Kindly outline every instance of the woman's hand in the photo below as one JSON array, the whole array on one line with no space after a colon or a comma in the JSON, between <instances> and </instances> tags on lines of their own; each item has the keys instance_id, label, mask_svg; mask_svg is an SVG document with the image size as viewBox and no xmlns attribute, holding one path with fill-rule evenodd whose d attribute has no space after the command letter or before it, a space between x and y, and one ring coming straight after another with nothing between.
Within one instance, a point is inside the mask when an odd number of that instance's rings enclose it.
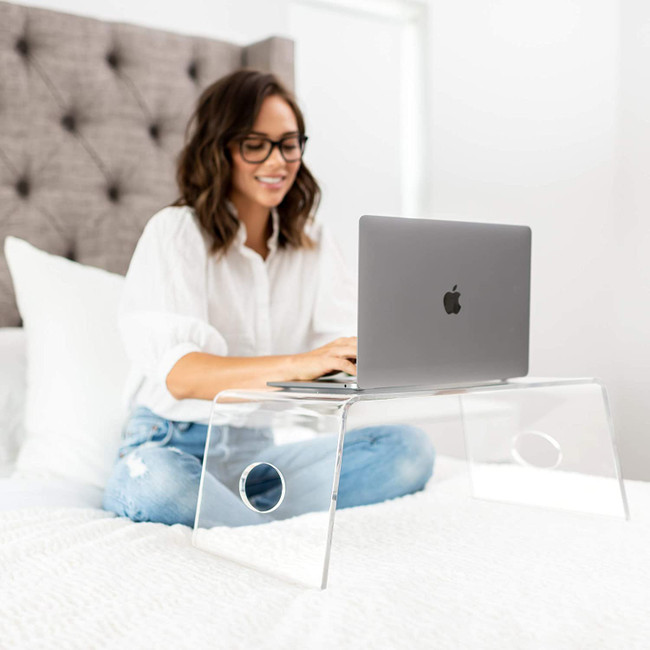
<instances>
[{"instance_id":1,"label":"woman's hand","mask_svg":"<svg viewBox=\"0 0 650 650\"><path fill-rule=\"evenodd\" d=\"M341 371L356 376L357 337L343 337L335 340L323 346L308 352L292 355L294 380L311 380L327 374L331 374Z\"/></svg>"}]
</instances>

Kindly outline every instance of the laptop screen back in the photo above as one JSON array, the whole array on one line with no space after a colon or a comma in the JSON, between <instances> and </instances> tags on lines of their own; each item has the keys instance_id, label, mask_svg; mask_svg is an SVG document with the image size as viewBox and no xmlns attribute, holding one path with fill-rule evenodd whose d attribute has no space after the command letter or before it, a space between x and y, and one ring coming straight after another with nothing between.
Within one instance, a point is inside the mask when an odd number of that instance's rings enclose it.
<instances>
[{"instance_id":1,"label":"laptop screen back","mask_svg":"<svg viewBox=\"0 0 650 650\"><path fill-rule=\"evenodd\" d=\"M360 389L391 386L440 385L524 376L528 371L529 337L531 232L529 227L364 215L359 221L359 288L357 381Z\"/></svg>"}]
</instances>

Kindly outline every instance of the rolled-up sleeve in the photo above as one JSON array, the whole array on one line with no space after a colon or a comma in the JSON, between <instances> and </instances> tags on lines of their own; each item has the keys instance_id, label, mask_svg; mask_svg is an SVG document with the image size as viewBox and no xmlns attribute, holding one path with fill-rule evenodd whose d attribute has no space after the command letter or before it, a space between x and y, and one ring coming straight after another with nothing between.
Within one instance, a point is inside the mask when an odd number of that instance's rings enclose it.
<instances>
[{"instance_id":1,"label":"rolled-up sleeve","mask_svg":"<svg viewBox=\"0 0 650 650\"><path fill-rule=\"evenodd\" d=\"M357 336L357 284L356 277L344 257L338 242L326 226L321 225L317 288L311 330L311 349L321 346L339 337Z\"/></svg>"},{"instance_id":2,"label":"rolled-up sleeve","mask_svg":"<svg viewBox=\"0 0 650 650\"><path fill-rule=\"evenodd\" d=\"M206 286L207 246L191 212L183 209L167 208L158 213L148 222L137 245L127 273L124 292L119 311L119 328L128 357L140 373L165 386L167 375L180 358L192 352L201 351L219 355L227 355L228 347L224 338L216 328L209 324Z\"/></svg>"}]
</instances>

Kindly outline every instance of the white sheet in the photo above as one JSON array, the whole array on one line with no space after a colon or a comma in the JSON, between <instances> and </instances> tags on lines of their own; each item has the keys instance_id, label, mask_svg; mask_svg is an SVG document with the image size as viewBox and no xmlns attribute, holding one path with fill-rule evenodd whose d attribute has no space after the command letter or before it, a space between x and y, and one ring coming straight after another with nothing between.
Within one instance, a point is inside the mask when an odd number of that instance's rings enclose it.
<instances>
[{"instance_id":1,"label":"white sheet","mask_svg":"<svg viewBox=\"0 0 650 650\"><path fill-rule=\"evenodd\" d=\"M10 475L24 437L23 418L24 420L26 359L25 350L25 331L21 328L0 328L0 477Z\"/></svg>"},{"instance_id":2,"label":"white sheet","mask_svg":"<svg viewBox=\"0 0 650 650\"><path fill-rule=\"evenodd\" d=\"M192 548L190 529L182 525L138 524L95 509L35 508L0 512L0 637L3 650L37 647L68 648L296 648L554 648L647 648L650 635L647 598L650 593L650 483L626 482L633 520L628 523L607 518L470 500L466 475L456 473L459 466L439 457L438 476L423 492L391 502L337 512L329 590L322 592L297 587ZM288 533L310 535L300 518L282 522ZM264 543L264 529L252 527L248 543L255 548Z\"/></svg>"},{"instance_id":3,"label":"white sheet","mask_svg":"<svg viewBox=\"0 0 650 650\"><path fill-rule=\"evenodd\" d=\"M62 507L101 508L103 492L104 491L94 486L63 479L51 479L37 478L31 479L6 477L8 478L0 478L0 511L14 510L24 508L44 507L51 508Z\"/></svg>"}]
</instances>

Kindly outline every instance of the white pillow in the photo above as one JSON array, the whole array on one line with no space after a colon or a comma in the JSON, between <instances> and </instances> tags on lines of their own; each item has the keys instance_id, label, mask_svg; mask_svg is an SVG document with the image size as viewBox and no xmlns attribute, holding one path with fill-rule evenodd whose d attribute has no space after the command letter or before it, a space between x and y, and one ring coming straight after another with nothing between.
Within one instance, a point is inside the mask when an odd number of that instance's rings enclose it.
<instances>
[{"instance_id":1,"label":"white pillow","mask_svg":"<svg viewBox=\"0 0 650 650\"><path fill-rule=\"evenodd\" d=\"M0 328L0 476L6 476L10 474L15 462L17 454L24 437L25 373L26 373L25 334L22 328L6 328Z\"/></svg>"},{"instance_id":2,"label":"white pillow","mask_svg":"<svg viewBox=\"0 0 650 650\"><path fill-rule=\"evenodd\" d=\"M25 411L25 439L17 459L15 476L22 478L66 478L103 488L116 458L122 428L126 415L122 394L128 370L128 363L117 328L117 311L124 283L124 277L46 253L17 238L7 237L5 251L27 337L27 387Z\"/></svg>"}]
</instances>

